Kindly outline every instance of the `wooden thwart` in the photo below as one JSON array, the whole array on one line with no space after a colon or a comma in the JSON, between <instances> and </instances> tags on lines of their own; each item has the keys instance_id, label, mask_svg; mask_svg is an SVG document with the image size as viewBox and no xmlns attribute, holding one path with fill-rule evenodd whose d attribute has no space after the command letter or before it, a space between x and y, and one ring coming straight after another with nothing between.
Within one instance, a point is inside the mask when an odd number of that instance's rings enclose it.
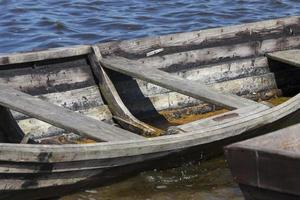
<instances>
[{"instance_id":1,"label":"wooden thwart","mask_svg":"<svg viewBox=\"0 0 300 200\"><path fill-rule=\"evenodd\" d=\"M300 67L300 49L294 49L292 50L280 51L272 53L266 54L267 57L273 60L274 60L288 64L289 64L296 67Z\"/></svg>"},{"instance_id":2,"label":"wooden thwart","mask_svg":"<svg viewBox=\"0 0 300 200\"><path fill-rule=\"evenodd\" d=\"M224 94L215 91L209 87L205 85L198 82L188 80L175 75L156 69L152 68L144 67L131 60L123 58L117 57L109 57L101 60L101 64L105 67L125 74L160 86L185 95L221 106L231 109L235 108L239 108L251 105L257 104L256 102L234 95L228 94Z\"/></svg>"},{"instance_id":3,"label":"wooden thwart","mask_svg":"<svg viewBox=\"0 0 300 200\"><path fill-rule=\"evenodd\" d=\"M53 125L57 127L62 128L66 130L85 137L98 141L112 141L131 140L144 139L144 137L135 134L130 132L110 125L105 123L85 116L44 101L40 99L3 85L0 85L0 105L22 113Z\"/></svg>"},{"instance_id":4,"label":"wooden thwart","mask_svg":"<svg viewBox=\"0 0 300 200\"><path fill-rule=\"evenodd\" d=\"M107 103L110 110L114 116L114 119L118 121L120 125L126 129L131 130L138 133L151 136L161 134L163 131L153 127L135 118L125 105L119 95L110 78L99 62L102 58L99 50L97 46L93 46L93 54L89 54L89 60L92 68L95 75L99 81L99 85L101 92Z\"/></svg>"}]
</instances>

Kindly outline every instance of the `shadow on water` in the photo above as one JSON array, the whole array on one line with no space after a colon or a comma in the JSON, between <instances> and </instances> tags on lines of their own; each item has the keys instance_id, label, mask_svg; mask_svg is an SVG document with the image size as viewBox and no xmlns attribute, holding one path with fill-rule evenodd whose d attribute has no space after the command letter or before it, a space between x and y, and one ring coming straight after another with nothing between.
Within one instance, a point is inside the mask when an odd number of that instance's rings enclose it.
<instances>
[{"instance_id":1,"label":"shadow on water","mask_svg":"<svg viewBox=\"0 0 300 200\"><path fill-rule=\"evenodd\" d=\"M155 199L192 199L190 200L196 199L211 200L222 199L243 200L242 195L237 185L233 181L229 169L227 168L227 164L223 157L201 163L187 164L178 168L174 168L165 170L154 170L141 173L122 182L115 183L111 185L95 189L86 190L79 193L61 198L61 200L75 200L84 199L88 200L92 199L97 200L119 199L121 196L123 200L136 199L146 199L150 200Z\"/></svg>"},{"instance_id":2,"label":"shadow on water","mask_svg":"<svg viewBox=\"0 0 300 200\"><path fill-rule=\"evenodd\" d=\"M218 144L202 146L201 149L198 147L188 149L188 150L176 152L165 159L161 159L145 163L140 163L139 168L149 170L143 172L131 171L132 173L128 176L124 176L120 179L113 181L95 189L88 189L69 196L62 197L61 200L67 200L76 199L80 200L88 199L100 200L107 199L130 199L148 200L161 199L176 199L181 200L185 199L216 200L242 200L243 198L238 186L235 184L231 175L224 157L211 158L222 154L222 146L230 143L258 135L264 134L299 122L300 111L291 115L290 118L284 118L276 124L270 124L254 131L250 131L237 138L229 138L219 142ZM122 170L118 172L126 174Z\"/></svg>"}]
</instances>

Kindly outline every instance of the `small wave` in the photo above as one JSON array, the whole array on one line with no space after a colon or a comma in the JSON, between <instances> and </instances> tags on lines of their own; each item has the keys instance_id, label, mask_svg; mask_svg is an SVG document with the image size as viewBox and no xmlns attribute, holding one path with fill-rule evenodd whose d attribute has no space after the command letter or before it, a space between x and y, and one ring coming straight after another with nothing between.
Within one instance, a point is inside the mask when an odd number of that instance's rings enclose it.
<instances>
[{"instance_id":1,"label":"small wave","mask_svg":"<svg viewBox=\"0 0 300 200\"><path fill-rule=\"evenodd\" d=\"M176 32L181 32L199 30L205 28L249 22L292 15L300 15L300 2L293 0L267 0L263 1L257 0L249 1L241 0L227 1L223 0L217 1L208 0L204 1L190 0L183 1L177 0L156 1L150 0L136 0L130 1L126 0L76 0L72 1L64 0L59 0L55 1L45 0L38 3L32 0L22 1L14 1L2 0L0 3L1 14L0 21L0 31L2 35L10 34L10 39L17 42L8 44L6 36L0 38L1 45L0 52L14 52L16 49L25 51L35 47L40 47L49 48L55 39L59 45L63 45L89 43L134 38L151 35L158 35ZM32 34L45 36L42 41L37 37L33 37ZM21 45L19 44L25 41L32 41L32 44L25 43Z\"/></svg>"}]
</instances>

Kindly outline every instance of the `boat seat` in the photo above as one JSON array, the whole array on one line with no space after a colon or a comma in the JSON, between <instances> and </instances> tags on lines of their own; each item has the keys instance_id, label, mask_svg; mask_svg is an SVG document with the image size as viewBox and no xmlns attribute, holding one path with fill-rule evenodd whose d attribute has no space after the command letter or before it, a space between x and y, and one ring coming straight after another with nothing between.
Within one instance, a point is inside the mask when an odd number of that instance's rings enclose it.
<instances>
[{"instance_id":1,"label":"boat seat","mask_svg":"<svg viewBox=\"0 0 300 200\"><path fill-rule=\"evenodd\" d=\"M80 114L42 100L12 88L4 85L0 85L0 105L19 112L31 117L44 121L55 126L85 137L98 141L111 141L134 140L138 140L145 138L120 128L115 127L111 125L105 123Z\"/></svg>"},{"instance_id":2,"label":"boat seat","mask_svg":"<svg viewBox=\"0 0 300 200\"><path fill-rule=\"evenodd\" d=\"M95 119L112 125L116 125L113 120L112 115L108 107L102 98L98 85L96 82L88 60L86 55L91 46L85 46L83 47L66 49L64 48L57 48L50 51L44 51L24 53L18 53L2 57L3 62L5 57L8 62L1 63L0 76L0 84L6 85L13 88L28 94L42 99L48 102L82 114ZM77 141L79 137L63 129L54 126L37 119L33 118L12 110L13 116L22 130L26 134L30 134L32 139L39 141L46 138L50 139L54 137L58 138L63 135L69 140L65 142L73 142L73 138Z\"/></svg>"},{"instance_id":3,"label":"boat seat","mask_svg":"<svg viewBox=\"0 0 300 200\"><path fill-rule=\"evenodd\" d=\"M266 56L270 59L284 63L291 65L291 66L300 67L300 49L293 49L291 50L279 51L271 53L266 54Z\"/></svg>"},{"instance_id":4,"label":"boat seat","mask_svg":"<svg viewBox=\"0 0 300 200\"><path fill-rule=\"evenodd\" d=\"M114 56L110 57L104 58L99 62L105 67L118 72L152 83L171 90L185 95L221 106L230 109L246 107L246 106L259 104L257 102L231 94L226 94L216 91L208 86L204 84L194 81L189 81L185 79L180 77L158 69L151 68L147 68L147 66L142 66L134 61L121 57Z\"/></svg>"}]
</instances>

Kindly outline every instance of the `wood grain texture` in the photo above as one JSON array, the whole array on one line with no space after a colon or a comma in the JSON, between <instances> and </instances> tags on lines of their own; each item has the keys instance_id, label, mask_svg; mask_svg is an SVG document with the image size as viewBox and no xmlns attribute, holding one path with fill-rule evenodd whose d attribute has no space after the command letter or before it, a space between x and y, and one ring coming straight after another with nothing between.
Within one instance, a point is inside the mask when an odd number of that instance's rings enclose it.
<instances>
[{"instance_id":1,"label":"wood grain texture","mask_svg":"<svg viewBox=\"0 0 300 200\"><path fill-rule=\"evenodd\" d=\"M272 20L263 21L238 25L222 27L205 30L183 33L172 34L160 36L143 38L99 44L101 51L104 55L111 55L111 54L130 57L145 57L147 52L161 48L165 48L163 53L168 54L179 50L183 51L187 51L195 49L211 47L212 46L220 46L220 44L228 45L240 43L247 41L255 41L265 39L292 35L295 34L299 34L299 16L295 16L293 17L289 17Z\"/></svg>"},{"instance_id":2,"label":"wood grain texture","mask_svg":"<svg viewBox=\"0 0 300 200\"><path fill-rule=\"evenodd\" d=\"M102 58L97 46L93 46L93 54L89 54L89 59L95 76L96 76L99 81L99 85L101 93L104 97L113 115L115 120L117 120L120 125L126 129L136 132L143 135L153 136L162 133L163 131L149 125L139 120L134 116L131 113L124 104L118 93L115 88L113 83L103 67L101 66L100 61Z\"/></svg>"},{"instance_id":3,"label":"wood grain texture","mask_svg":"<svg viewBox=\"0 0 300 200\"><path fill-rule=\"evenodd\" d=\"M266 54L267 57L274 60L288 64L296 67L300 67L300 49L291 49L293 50L280 51Z\"/></svg>"},{"instance_id":4,"label":"wood grain texture","mask_svg":"<svg viewBox=\"0 0 300 200\"><path fill-rule=\"evenodd\" d=\"M80 114L73 112L50 103L44 101L11 88L3 85L1 85L0 98L0 104L3 106L41 120L45 122L49 123L55 126L85 137L93 139L97 141L115 141L135 139L142 139L143 137L137 135L121 129L112 126L100 121L98 121Z\"/></svg>"},{"instance_id":5,"label":"wood grain texture","mask_svg":"<svg viewBox=\"0 0 300 200\"><path fill-rule=\"evenodd\" d=\"M222 106L232 109L232 108L243 107L250 104L257 104L251 101L234 95L224 94L219 93L208 87L203 84L197 82L191 81L189 82L185 79L170 74L162 71L148 68L138 65L134 62L127 59L111 57L112 58L102 59L101 62L105 68L106 67L136 78L144 80L152 83L189 96Z\"/></svg>"},{"instance_id":6,"label":"wood grain texture","mask_svg":"<svg viewBox=\"0 0 300 200\"><path fill-rule=\"evenodd\" d=\"M12 66L3 66L0 70L0 83L8 84L16 89L23 91L32 95L38 95L55 92L62 92L75 89L96 85L92 75L91 70L85 58L74 58L70 59L66 58L66 59L46 61L42 61L38 63L30 64L29 63L16 65Z\"/></svg>"},{"instance_id":7,"label":"wood grain texture","mask_svg":"<svg viewBox=\"0 0 300 200\"><path fill-rule=\"evenodd\" d=\"M255 57L262 56L266 53L296 48L300 48L300 36L292 36L285 38L272 38L264 40L254 41L245 41L240 43L227 45L219 45L215 47L201 48L188 51L178 51L165 55L142 58L135 60L138 64L149 67L154 68L159 68L165 71L174 71L183 70L189 68L193 68L201 65L205 65L209 64L227 62L239 59L246 58L251 58Z\"/></svg>"},{"instance_id":8,"label":"wood grain texture","mask_svg":"<svg viewBox=\"0 0 300 200\"><path fill-rule=\"evenodd\" d=\"M40 95L36 95L35 97L37 97L43 100L56 105L75 111L83 112L93 108L97 108L102 106L105 107L102 99L100 94L98 86L94 86L77 89L71 90L64 92L57 92ZM103 116L101 112L100 114L99 112L99 119L107 119L111 118L111 114L106 106L107 111L106 112L104 108L103 110ZM13 111L13 116L14 116L16 120L24 119L28 118L28 117L21 113L16 113L18 112Z\"/></svg>"},{"instance_id":9,"label":"wood grain texture","mask_svg":"<svg viewBox=\"0 0 300 200\"><path fill-rule=\"evenodd\" d=\"M300 168L299 158L300 160L300 145L299 147L300 140L299 133L300 125L296 124L255 138L233 144L226 147L226 155L235 180L240 184L256 187L258 189L265 189L280 193L300 196L299 188L300 180L299 172Z\"/></svg>"},{"instance_id":10,"label":"wood grain texture","mask_svg":"<svg viewBox=\"0 0 300 200\"><path fill-rule=\"evenodd\" d=\"M18 146L7 144L1 144L0 149L0 160L4 161L8 160L20 162L33 162L48 163L72 161L77 161L97 159L108 158L118 158L124 156L144 155L154 153L178 150L200 145L210 144L222 140L226 138L239 136L248 131L256 129L285 118L286 120L290 117L293 117L292 114L300 110L300 106L299 101L300 95L298 95L278 106L254 113L245 117L243 116L224 124L208 127L204 129L194 131L181 134L162 136L138 141L105 142L95 144L73 145L66 145L62 146L58 145L42 145L40 146L27 144ZM15 154L16 150L22 152L21 154ZM43 160L40 159L42 153L43 155Z\"/></svg>"},{"instance_id":11,"label":"wood grain texture","mask_svg":"<svg viewBox=\"0 0 300 200\"><path fill-rule=\"evenodd\" d=\"M274 73L267 73L260 75L256 75L237 78L232 80L208 83L204 84L210 87L217 91L239 95L249 95L253 94L258 93L264 90L268 90L277 89L276 82L274 78ZM144 81L137 79L136 82L143 96L136 93L136 89L133 84L128 81L123 81L114 85L118 88L119 93L127 99L129 100L140 99L145 97L148 98L154 98L158 95L163 95L172 91L166 88ZM192 81L199 83L203 83L202 80L207 80L204 78L202 78L202 75L197 76L196 74L191 77L185 79L190 80L189 78L192 78Z\"/></svg>"},{"instance_id":12,"label":"wood grain texture","mask_svg":"<svg viewBox=\"0 0 300 200\"><path fill-rule=\"evenodd\" d=\"M25 134L31 134L30 138L35 139L41 139L45 137L49 137L56 136L66 133L70 133L67 131L61 128L59 128L50 124L37 119L26 116L26 118L22 118L21 120L17 120L19 126ZM109 124L113 125L112 117L111 113L106 105L102 105L102 106L90 108L89 109L74 111L89 117L90 117L96 120L102 121Z\"/></svg>"},{"instance_id":13,"label":"wood grain texture","mask_svg":"<svg viewBox=\"0 0 300 200\"><path fill-rule=\"evenodd\" d=\"M299 153L300 151L300 145L299 147L300 139L299 135L300 125L298 124L296 124L296 125L284 128L268 134L251 139L244 141L231 145L231 147L243 147L243 146L248 149L252 149L256 151L263 151L272 153L277 154L281 154L300 157Z\"/></svg>"},{"instance_id":14,"label":"wood grain texture","mask_svg":"<svg viewBox=\"0 0 300 200\"><path fill-rule=\"evenodd\" d=\"M56 126L65 128L66 122L68 126L67 132L74 131L74 126L86 132L94 137L100 133L110 141L90 144L43 145L23 144L13 144L1 143L0 150L1 195L5 192L14 192L33 190L41 188L46 189L52 188L55 194L63 186L85 185L93 177L98 177L97 182L106 177L110 177L117 174L108 174L104 169L115 167L122 173L129 168L130 164L142 165L145 161L165 158L174 153L184 153L191 149L201 149L197 153L208 146L215 147L233 140L256 135L258 131L267 132L270 127L290 123L290 119L297 119L300 113L300 94L280 105L272 108L256 103L247 104L238 109L206 119L182 126L175 127L179 134L162 136L153 138L144 138L136 135L131 139L133 133L109 125L105 125L93 119L76 115L71 111L66 111L22 93L17 97L6 88L0 87L0 105L12 105L20 111L36 112L33 117L43 117ZM150 74L149 80L142 77L144 81L139 81L138 87L145 90L145 94L159 106L169 108L188 105L194 102L198 104L204 103L193 98L167 90L182 84L189 88L192 84L187 84L187 79L199 82L194 85L204 85L210 89L210 85L220 91L230 90L241 95L252 95L253 91L262 93L277 89L274 74L270 73L266 64L266 59L262 57L264 53L280 50L296 48L300 45L299 17L288 18L197 32L156 37L163 39L157 41L150 39L137 39L135 44L128 41L109 43L107 51L103 53L104 61L110 64L109 58L116 58L115 55L128 56L132 59L137 59L133 63L129 62L125 71L138 78L141 74L145 77ZM58 102L60 92L69 92L65 91L48 92L41 94L50 97L49 101ZM10 67L18 67L22 65L11 65L5 57L1 70L11 70ZM267 170L278 171L285 168L273 162ZM52 129L54 126L35 120L34 125ZM35 62L33 66L43 61L38 56L31 59L29 55L26 62ZM76 97L80 102L80 95L75 95L74 91L61 98ZM70 90L82 89L97 86L93 84L72 88ZM202 78L196 74L211 75L211 80ZM172 87L164 88L165 79L172 83ZM135 99L135 106L142 110L139 99ZM88 108L83 106L81 112L86 112L97 107ZM158 80L161 87L157 86L157 82L146 83L154 78ZM117 69L125 63L122 58L117 64ZM147 58L143 58L150 52L157 53ZM47 61L58 62L65 59L56 59ZM161 48L165 49L160 52L154 51ZM129 93L130 86L124 90ZM45 106L43 111L38 105ZM99 45L102 54L103 45ZM33 199L22 196L22 199ZM27 123L31 118L23 120ZM67 105L72 107L70 100ZM93 128L94 132L86 131ZM210 69L206 74L205 68ZM56 54L49 54L50 58ZM135 74L136 68L140 72ZM39 197L32 194L33 198ZM250 175L256 176L256 172ZM226 80L226 73L229 74Z\"/></svg>"},{"instance_id":15,"label":"wood grain texture","mask_svg":"<svg viewBox=\"0 0 300 200\"><path fill-rule=\"evenodd\" d=\"M0 66L3 65L14 64L21 63L32 62L51 59L55 59L69 57L79 56L87 54L91 51L90 46L86 45L80 45L78 46L69 47L63 48L54 48L47 50L33 52L19 53L5 55L1 55L0 58Z\"/></svg>"}]
</instances>

